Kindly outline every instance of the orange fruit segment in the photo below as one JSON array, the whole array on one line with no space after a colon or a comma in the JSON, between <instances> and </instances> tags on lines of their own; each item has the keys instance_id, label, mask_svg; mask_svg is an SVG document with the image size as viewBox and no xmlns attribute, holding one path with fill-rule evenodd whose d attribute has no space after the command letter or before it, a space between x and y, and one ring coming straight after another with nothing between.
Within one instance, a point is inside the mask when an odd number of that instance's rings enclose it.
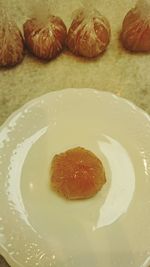
<instances>
[{"instance_id":1,"label":"orange fruit segment","mask_svg":"<svg viewBox=\"0 0 150 267\"><path fill-rule=\"evenodd\" d=\"M61 195L68 199L84 199L89 198L95 195L102 187L105 184L106 180L104 168L101 161L90 151L80 147L78 147L66 151L66 152L54 156L51 167L51 185L54 191L57 191Z\"/></svg>"}]
</instances>

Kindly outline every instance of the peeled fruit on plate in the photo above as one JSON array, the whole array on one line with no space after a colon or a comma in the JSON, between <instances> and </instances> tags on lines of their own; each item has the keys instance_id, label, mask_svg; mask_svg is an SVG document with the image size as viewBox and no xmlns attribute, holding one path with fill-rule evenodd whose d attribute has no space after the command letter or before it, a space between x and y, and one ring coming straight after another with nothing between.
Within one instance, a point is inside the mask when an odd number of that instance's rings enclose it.
<instances>
[{"instance_id":1,"label":"peeled fruit on plate","mask_svg":"<svg viewBox=\"0 0 150 267\"><path fill-rule=\"evenodd\" d=\"M104 168L101 161L92 152L85 149L81 147L70 149L63 153L54 156L51 166L51 185L54 191L58 192L62 196L66 198L71 200L80 199L84 199L89 198L95 195L102 187L106 181Z\"/></svg>"},{"instance_id":2,"label":"peeled fruit on plate","mask_svg":"<svg viewBox=\"0 0 150 267\"><path fill-rule=\"evenodd\" d=\"M99 11L95 9L89 9L84 8L77 10L68 32L67 41L67 45L68 47L74 54L89 58L93 58L96 57L106 50L110 40L110 34L111 32L109 23L107 19L99 13Z\"/></svg>"},{"instance_id":3,"label":"peeled fruit on plate","mask_svg":"<svg viewBox=\"0 0 150 267\"><path fill-rule=\"evenodd\" d=\"M148 0L139 0L134 8L129 11L125 17L123 22L121 36L121 40L124 47L128 50L135 52L150 52L150 1Z\"/></svg>"},{"instance_id":4,"label":"peeled fruit on plate","mask_svg":"<svg viewBox=\"0 0 150 267\"><path fill-rule=\"evenodd\" d=\"M1 13L0 20L0 66L5 67L9 67L14 66L21 62L24 56L24 47L23 38L21 33L15 22L9 19L6 13L4 11Z\"/></svg>"},{"instance_id":5,"label":"peeled fruit on plate","mask_svg":"<svg viewBox=\"0 0 150 267\"><path fill-rule=\"evenodd\" d=\"M25 42L30 51L36 56L41 59L48 60L49 60L57 56L62 50L65 43L67 32L66 26L65 25L61 18L54 16L51 15L46 21L41 21L35 18L27 20L24 25L24 32Z\"/></svg>"}]
</instances>

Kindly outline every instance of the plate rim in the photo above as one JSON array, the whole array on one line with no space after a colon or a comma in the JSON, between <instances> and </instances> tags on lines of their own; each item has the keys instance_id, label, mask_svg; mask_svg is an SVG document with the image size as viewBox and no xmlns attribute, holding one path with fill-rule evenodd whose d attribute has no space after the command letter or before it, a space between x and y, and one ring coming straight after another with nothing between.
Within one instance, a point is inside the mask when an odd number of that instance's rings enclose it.
<instances>
[{"instance_id":1,"label":"plate rim","mask_svg":"<svg viewBox=\"0 0 150 267\"><path fill-rule=\"evenodd\" d=\"M150 114L147 113L147 112L137 105L130 100L114 93L110 91L101 90L89 87L78 88L74 87L60 89L47 92L49 93L43 94L28 101L11 113L0 126L0 131L9 123L14 116L18 114L18 112L23 110L27 107L31 105L36 101L38 101L44 97L51 95L60 94L61 94L68 91L75 91L73 92L83 91L85 90L92 91L96 94L110 95L111 96L123 102L129 106L130 108L135 109L139 112L146 118L150 121Z\"/></svg>"}]
</instances>

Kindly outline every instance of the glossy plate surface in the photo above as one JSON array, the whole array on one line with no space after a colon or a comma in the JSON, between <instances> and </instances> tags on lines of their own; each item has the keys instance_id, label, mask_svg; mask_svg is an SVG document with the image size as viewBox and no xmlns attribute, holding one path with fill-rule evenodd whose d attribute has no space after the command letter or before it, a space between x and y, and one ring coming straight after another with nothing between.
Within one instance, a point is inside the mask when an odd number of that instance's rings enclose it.
<instances>
[{"instance_id":1,"label":"glossy plate surface","mask_svg":"<svg viewBox=\"0 0 150 267\"><path fill-rule=\"evenodd\" d=\"M1 128L0 137L0 253L4 255L12 267L26 266L31 267L36 266L43 267L101 267L148 267L150 263L150 117L134 105L126 100L109 93L84 88L82 89L67 89L42 96L28 103L11 116ZM79 201L66 201L51 191L49 173L52 158L56 154L77 146L81 146L94 152L102 161L106 171L107 183L97 195L91 199Z\"/></svg>"}]
</instances>

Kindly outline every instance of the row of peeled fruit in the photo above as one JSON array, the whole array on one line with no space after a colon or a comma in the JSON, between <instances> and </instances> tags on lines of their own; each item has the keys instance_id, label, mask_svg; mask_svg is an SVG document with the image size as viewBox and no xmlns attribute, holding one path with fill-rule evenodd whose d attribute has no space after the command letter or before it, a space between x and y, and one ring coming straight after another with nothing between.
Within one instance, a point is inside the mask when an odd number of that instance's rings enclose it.
<instances>
[{"instance_id":1,"label":"row of peeled fruit","mask_svg":"<svg viewBox=\"0 0 150 267\"><path fill-rule=\"evenodd\" d=\"M66 46L74 55L81 56L88 58L94 58L100 55L106 50L111 38L111 28L108 19L97 10L88 6L81 8L74 12L74 16L71 24L68 30L65 24L61 18L47 13L43 14L42 12L26 21L23 26L23 35L14 21L10 20L4 9L1 13L0 24L0 66L6 67L15 66L23 60L25 48L27 48L32 54L40 59L49 61L59 55ZM150 52L150 0L138 0L134 8L131 9L126 15L123 21L120 39L125 49L134 52Z\"/></svg>"}]
</instances>

